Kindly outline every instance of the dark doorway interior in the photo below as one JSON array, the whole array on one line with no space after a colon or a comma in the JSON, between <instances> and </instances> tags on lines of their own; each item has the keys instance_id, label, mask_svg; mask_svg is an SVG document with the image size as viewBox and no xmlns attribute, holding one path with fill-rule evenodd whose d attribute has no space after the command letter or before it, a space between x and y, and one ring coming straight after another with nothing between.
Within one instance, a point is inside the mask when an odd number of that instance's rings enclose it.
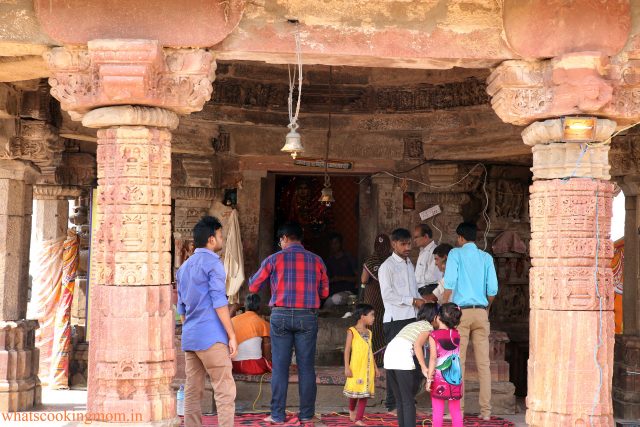
<instances>
[{"instance_id":1,"label":"dark doorway interior","mask_svg":"<svg viewBox=\"0 0 640 427\"><path fill-rule=\"evenodd\" d=\"M307 249L319 255L325 259L329 254L329 234L336 232L343 236L343 248L358 259L359 223L359 190L358 177L331 176L331 183L335 202L328 207L321 204L319 200L324 183L324 177L320 175L277 175L276 179L275 198L275 233L281 224L288 221L298 221L304 228L304 244ZM273 240L277 245L277 238Z\"/></svg>"}]
</instances>

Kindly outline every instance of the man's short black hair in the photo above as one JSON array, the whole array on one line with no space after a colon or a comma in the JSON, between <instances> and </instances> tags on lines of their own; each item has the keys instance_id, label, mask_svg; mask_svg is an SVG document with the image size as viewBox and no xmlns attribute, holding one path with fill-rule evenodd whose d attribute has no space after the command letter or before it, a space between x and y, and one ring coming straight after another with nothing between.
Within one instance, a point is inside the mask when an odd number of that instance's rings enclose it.
<instances>
[{"instance_id":1,"label":"man's short black hair","mask_svg":"<svg viewBox=\"0 0 640 427\"><path fill-rule=\"evenodd\" d=\"M477 228L476 224L471 223L467 222L462 222L464 223L459 224L456 230L456 234L462 237L469 242L475 242L477 238Z\"/></svg>"},{"instance_id":2,"label":"man's short black hair","mask_svg":"<svg viewBox=\"0 0 640 427\"><path fill-rule=\"evenodd\" d=\"M403 241L401 242L411 241L411 233L406 229L402 228L398 228L392 231L390 238L391 237L391 242Z\"/></svg>"},{"instance_id":3,"label":"man's short black hair","mask_svg":"<svg viewBox=\"0 0 640 427\"><path fill-rule=\"evenodd\" d=\"M433 234L433 233L430 227L426 224L421 223L421 224L416 225L416 228L421 230L420 231L421 236L425 236L426 235L430 238L432 238Z\"/></svg>"},{"instance_id":4,"label":"man's short black hair","mask_svg":"<svg viewBox=\"0 0 640 427\"><path fill-rule=\"evenodd\" d=\"M302 228L299 223L295 222L288 222L279 227L277 234L278 239L283 237L287 237L294 241L302 241L303 237L303 232Z\"/></svg>"},{"instance_id":5,"label":"man's short black hair","mask_svg":"<svg viewBox=\"0 0 640 427\"><path fill-rule=\"evenodd\" d=\"M251 293L246 296L245 301L245 310L248 311L258 312L260 309L261 299L259 295L254 293Z\"/></svg>"},{"instance_id":6,"label":"man's short black hair","mask_svg":"<svg viewBox=\"0 0 640 427\"><path fill-rule=\"evenodd\" d=\"M222 225L218 219L218 218L211 216L203 216L194 227L193 231L194 245L197 248L201 248L206 247L208 241L211 236L215 236L217 230L222 228Z\"/></svg>"},{"instance_id":7,"label":"man's short black hair","mask_svg":"<svg viewBox=\"0 0 640 427\"><path fill-rule=\"evenodd\" d=\"M433 252L433 255L437 255L441 258L443 258L447 256L451 249L453 249L453 246L447 243L442 243L435 248Z\"/></svg>"}]
</instances>

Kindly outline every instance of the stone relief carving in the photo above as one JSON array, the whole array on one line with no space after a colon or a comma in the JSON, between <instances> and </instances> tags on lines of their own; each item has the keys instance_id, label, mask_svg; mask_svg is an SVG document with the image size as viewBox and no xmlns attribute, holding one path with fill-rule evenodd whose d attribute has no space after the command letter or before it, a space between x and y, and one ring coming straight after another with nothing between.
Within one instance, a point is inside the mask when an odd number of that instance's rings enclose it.
<instances>
[{"instance_id":1,"label":"stone relief carving","mask_svg":"<svg viewBox=\"0 0 640 427\"><path fill-rule=\"evenodd\" d=\"M528 193L526 184L521 181L501 179L495 183L495 201L493 205L493 209L494 219L517 221L523 220L523 213L525 210L525 204L528 203Z\"/></svg>"},{"instance_id":2,"label":"stone relief carving","mask_svg":"<svg viewBox=\"0 0 640 427\"><path fill-rule=\"evenodd\" d=\"M423 141L421 136L411 136L403 139L404 143L404 157L408 159L415 159L420 160L424 159Z\"/></svg>"},{"instance_id":3,"label":"stone relief carving","mask_svg":"<svg viewBox=\"0 0 640 427\"><path fill-rule=\"evenodd\" d=\"M335 93L332 101L334 108L340 111L394 113L413 111L427 111L486 104L490 101L485 91L486 85L484 81L477 79L468 79L461 82L432 85L420 85L410 88L404 87L385 87L365 88L361 86L342 87L340 93ZM214 85L213 103L221 105L230 105L248 108L286 110L288 91L287 83L262 83L230 77L223 77L218 79ZM328 110L326 95L329 91L326 86L309 86L302 88L305 95L307 111L323 111Z\"/></svg>"}]
</instances>

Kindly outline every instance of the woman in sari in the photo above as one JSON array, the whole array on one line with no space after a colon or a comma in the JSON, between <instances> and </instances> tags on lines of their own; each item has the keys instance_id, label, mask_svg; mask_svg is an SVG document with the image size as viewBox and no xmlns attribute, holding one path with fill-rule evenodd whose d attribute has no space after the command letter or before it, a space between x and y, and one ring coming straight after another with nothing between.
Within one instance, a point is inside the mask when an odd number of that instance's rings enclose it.
<instances>
[{"instance_id":1,"label":"woman in sari","mask_svg":"<svg viewBox=\"0 0 640 427\"><path fill-rule=\"evenodd\" d=\"M365 303L373 306L376 314L374 322L372 326L373 338L373 351L376 352L384 346L384 338L382 321L384 312L384 307L378 277L378 271L380 266L391 254L391 245L389 237L385 234L380 234L375 238L374 247L374 253L365 260L361 277L361 285L359 299ZM382 364L382 354L378 354L375 357L377 364Z\"/></svg>"}]
</instances>

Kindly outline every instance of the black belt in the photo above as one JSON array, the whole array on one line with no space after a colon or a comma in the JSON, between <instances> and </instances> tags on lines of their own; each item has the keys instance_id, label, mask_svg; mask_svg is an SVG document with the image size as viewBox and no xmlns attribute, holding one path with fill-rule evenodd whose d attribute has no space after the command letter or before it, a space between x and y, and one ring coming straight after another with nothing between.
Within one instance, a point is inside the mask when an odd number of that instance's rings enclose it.
<instances>
[{"instance_id":1,"label":"black belt","mask_svg":"<svg viewBox=\"0 0 640 427\"><path fill-rule=\"evenodd\" d=\"M487 308L487 306L479 305L467 305L463 306L460 306L461 311L462 310L469 309L482 309L486 310Z\"/></svg>"},{"instance_id":2,"label":"black belt","mask_svg":"<svg viewBox=\"0 0 640 427\"><path fill-rule=\"evenodd\" d=\"M292 307L276 306L272 306L271 309L274 310L284 310L303 311L307 311L316 312L319 310L316 308L296 308Z\"/></svg>"}]
</instances>

